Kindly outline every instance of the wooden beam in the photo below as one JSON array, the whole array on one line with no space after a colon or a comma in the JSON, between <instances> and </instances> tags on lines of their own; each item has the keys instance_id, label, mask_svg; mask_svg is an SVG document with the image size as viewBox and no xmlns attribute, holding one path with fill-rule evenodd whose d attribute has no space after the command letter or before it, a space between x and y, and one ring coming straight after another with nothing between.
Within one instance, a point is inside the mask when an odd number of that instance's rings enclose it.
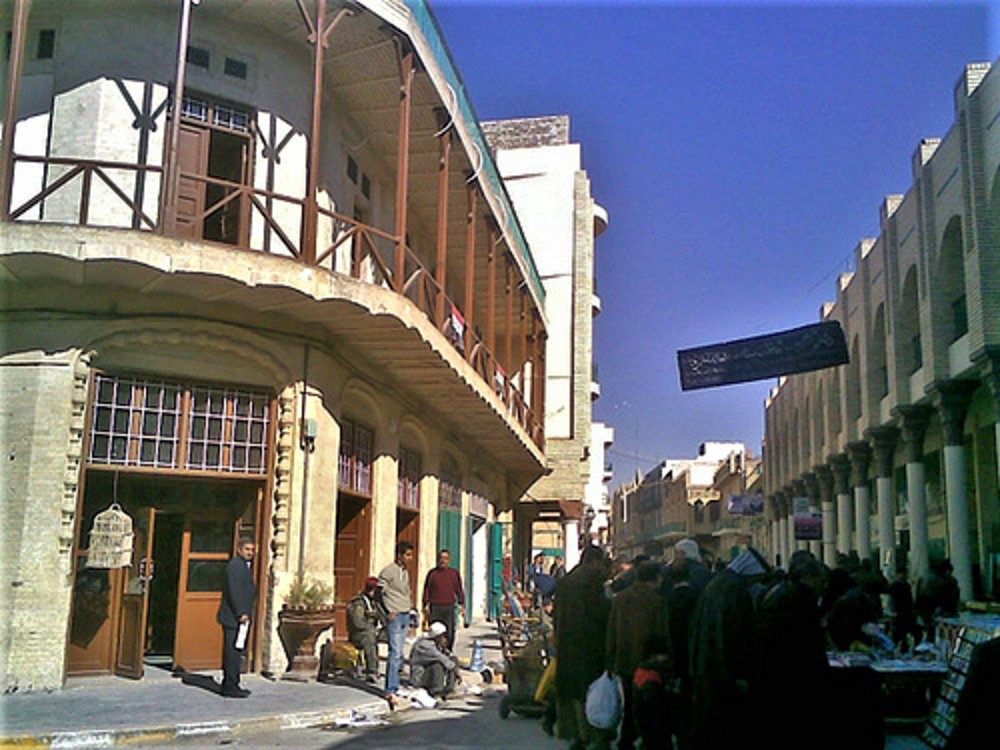
<instances>
[{"instance_id":1,"label":"wooden beam","mask_svg":"<svg viewBox=\"0 0 1000 750\"><path fill-rule=\"evenodd\" d=\"M159 221L161 232L169 236L174 233L176 222L176 208L179 173L178 157L180 134L180 123L185 85L186 64L192 4L192 0L182 0L179 27L172 104L167 135L167 150L165 159Z\"/></svg>"},{"instance_id":2,"label":"wooden beam","mask_svg":"<svg viewBox=\"0 0 1000 750\"><path fill-rule=\"evenodd\" d=\"M465 279L463 302L466 327L465 332L465 354L467 360L471 358L473 343L475 276L476 220L478 201L478 189L473 185L467 185L468 209L466 223Z\"/></svg>"},{"instance_id":3,"label":"wooden beam","mask_svg":"<svg viewBox=\"0 0 1000 750\"><path fill-rule=\"evenodd\" d=\"M438 177L437 247L437 256L436 279L438 290L435 308L435 323L440 329L445 317L445 304L447 273L448 209L451 141L451 133L450 129L439 136L440 146L440 155Z\"/></svg>"},{"instance_id":4,"label":"wooden beam","mask_svg":"<svg viewBox=\"0 0 1000 750\"><path fill-rule=\"evenodd\" d=\"M497 246L500 241L500 233L496 227L491 227L489 243L486 256L486 297L485 344L492 357L496 359L495 322L496 290L496 264Z\"/></svg>"},{"instance_id":5,"label":"wooden beam","mask_svg":"<svg viewBox=\"0 0 1000 750\"><path fill-rule=\"evenodd\" d=\"M505 252L504 256L505 284L505 320L504 343L504 359L503 366L510 377L513 373L513 316L514 284L513 261L509 254Z\"/></svg>"},{"instance_id":6,"label":"wooden beam","mask_svg":"<svg viewBox=\"0 0 1000 750\"><path fill-rule=\"evenodd\" d=\"M407 226L407 212L411 105L412 95L412 85L415 73L413 52L409 50L404 51L403 42L399 37L395 37L400 83L399 127L398 131L396 200L395 211L395 228L396 242L393 287L397 293L403 293L403 285L405 281L405 261Z\"/></svg>"}]
</instances>

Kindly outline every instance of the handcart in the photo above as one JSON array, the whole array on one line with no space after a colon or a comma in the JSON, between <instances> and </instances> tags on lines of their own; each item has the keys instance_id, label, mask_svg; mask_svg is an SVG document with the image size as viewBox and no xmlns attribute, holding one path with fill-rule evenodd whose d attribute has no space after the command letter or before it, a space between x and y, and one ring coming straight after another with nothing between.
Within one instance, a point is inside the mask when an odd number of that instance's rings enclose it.
<instances>
[{"instance_id":1,"label":"handcart","mask_svg":"<svg viewBox=\"0 0 1000 750\"><path fill-rule=\"evenodd\" d=\"M505 663L504 679L509 688L507 693L500 702L499 714L502 719L507 719L512 711L520 715L538 717L545 713L547 707L534 700L536 689L548 662L548 629L538 618L502 616L499 625L502 653Z\"/></svg>"}]
</instances>

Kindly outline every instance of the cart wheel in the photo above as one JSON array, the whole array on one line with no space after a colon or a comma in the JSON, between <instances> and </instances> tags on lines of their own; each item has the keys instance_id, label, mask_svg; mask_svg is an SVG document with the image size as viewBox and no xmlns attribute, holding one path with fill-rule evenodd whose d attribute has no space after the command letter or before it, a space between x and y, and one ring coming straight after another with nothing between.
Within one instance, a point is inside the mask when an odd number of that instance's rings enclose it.
<instances>
[{"instance_id":1,"label":"cart wheel","mask_svg":"<svg viewBox=\"0 0 1000 750\"><path fill-rule=\"evenodd\" d=\"M505 695L501 700L499 707L499 714L500 718L505 720L509 717L511 709L511 703L509 695Z\"/></svg>"}]
</instances>

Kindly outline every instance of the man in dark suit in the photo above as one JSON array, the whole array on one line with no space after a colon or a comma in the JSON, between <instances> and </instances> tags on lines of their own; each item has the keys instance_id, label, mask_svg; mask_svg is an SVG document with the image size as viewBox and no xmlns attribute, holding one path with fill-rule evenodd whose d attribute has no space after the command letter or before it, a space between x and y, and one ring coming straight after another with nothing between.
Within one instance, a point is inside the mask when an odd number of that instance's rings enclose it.
<instances>
[{"instance_id":1,"label":"man in dark suit","mask_svg":"<svg viewBox=\"0 0 1000 750\"><path fill-rule=\"evenodd\" d=\"M249 628L256 597L256 592L252 571L252 563L255 552L255 544L252 538L242 537L239 542L236 555L227 564L222 600L217 617L218 622L222 625L224 633L223 674L221 693L225 697L246 698L251 692L240 687L241 657L246 644L246 638L237 649L237 638L241 624L245 623Z\"/></svg>"}]
</instances>

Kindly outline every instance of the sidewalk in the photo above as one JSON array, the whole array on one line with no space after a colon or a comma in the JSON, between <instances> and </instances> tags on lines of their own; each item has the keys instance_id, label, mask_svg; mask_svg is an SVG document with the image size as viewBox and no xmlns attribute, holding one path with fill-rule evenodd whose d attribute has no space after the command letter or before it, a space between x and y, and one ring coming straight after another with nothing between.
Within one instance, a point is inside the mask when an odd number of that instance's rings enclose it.
<instances>
[{"instance_id":1,"label":"sidewalk","mask_svg":"<svg viewBox=\"0 0 1000 750\"><path fill-rule=\"evenodd\" d=\"M316 682L303 683L284 680L270 680L255 674L244 676L242 685L253 692L247 699L227 699L207 689L208 679L221 682L221 672L202 672L186 683L164 670L148 666L144 679L137 681L111 676L69 679L63 691L0 695L0 746L106 747L130 741L165 742L176 737L254 729L301 728L327 724L359 711L371 717L388 713L386 701L355 688ZM456 656L467 663L474 638L483 638L486 661L499 659L499 647L494 624L483 621L458 630L455 647Z\"/></svg>"}]
</instances>

